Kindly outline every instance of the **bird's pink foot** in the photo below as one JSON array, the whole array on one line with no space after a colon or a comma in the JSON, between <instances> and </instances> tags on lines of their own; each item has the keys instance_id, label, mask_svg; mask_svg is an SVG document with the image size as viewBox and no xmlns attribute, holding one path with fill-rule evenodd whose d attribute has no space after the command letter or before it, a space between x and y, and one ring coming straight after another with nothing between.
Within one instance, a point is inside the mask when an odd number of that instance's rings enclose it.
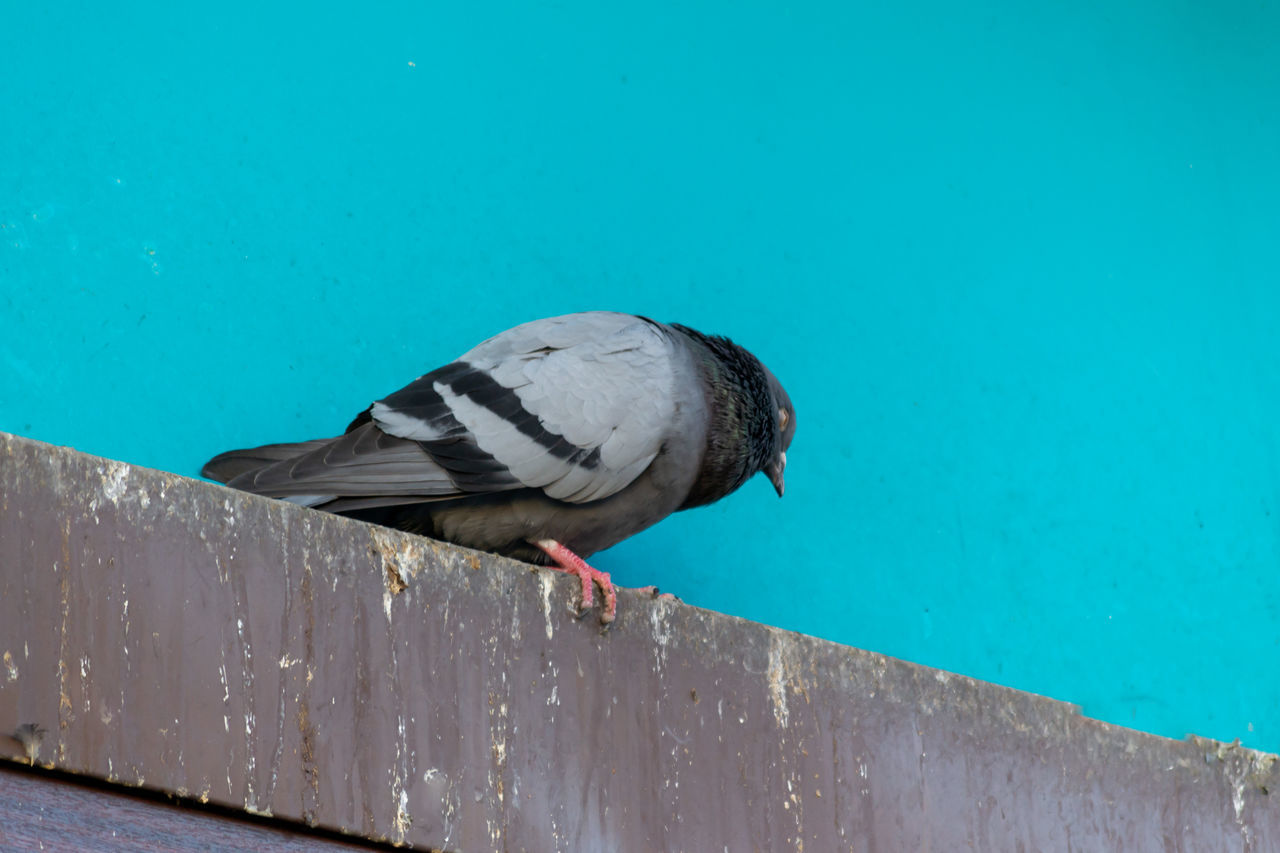
<instances>
[{"instance_id":1,"label":"bird's pink foot","mask_svg":"<svg viewBox=\"0 0 1280 853\"><path fill-rule=\"evenodd\" d=\"M533 544L549 556L555 562L549 568L576 575L581 581L581 598L583 611L593 606L593 584L599 584L605 599L605 608L600 621L607 625L615 620L617 607L616 592L608 573L602 572L589 565L575 553L556 540L535 540Z\"/></svg>"}]
</instances>

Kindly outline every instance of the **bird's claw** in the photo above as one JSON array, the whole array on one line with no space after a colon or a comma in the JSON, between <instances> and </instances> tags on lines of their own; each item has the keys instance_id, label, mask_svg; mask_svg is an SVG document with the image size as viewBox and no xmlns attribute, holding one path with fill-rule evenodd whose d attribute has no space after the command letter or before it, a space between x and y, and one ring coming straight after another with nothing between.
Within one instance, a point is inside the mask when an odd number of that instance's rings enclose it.
<instances>
[{"instance_id":1,"label":"bird's claw","mask_svg":"<svg viewBox=\"0 0 1280 853\"><path fill-rule=\"evenodd\" d=\"M568 548L554 540L539 540L532 542L555 562L550 568L576 575L581 583L580 609L577 615L581 618L594 604L593 586L598 584L605 599L604 611L599 620L606 626L615 621L617 608L616 591L608 573L597 570Z\"/></svg>"},{"instance_id":2,"label":"bird's claw","mask_svg":"<svg viewBox=\"0 0 1280 853\"><path fill-rule=\"evenodd\" d=\"M664 593L655 585L646 586L635 588L635 591L649 597L650 599L677 603L681 601L677 596L671 593Z\"/></svg>"}]
</instances>

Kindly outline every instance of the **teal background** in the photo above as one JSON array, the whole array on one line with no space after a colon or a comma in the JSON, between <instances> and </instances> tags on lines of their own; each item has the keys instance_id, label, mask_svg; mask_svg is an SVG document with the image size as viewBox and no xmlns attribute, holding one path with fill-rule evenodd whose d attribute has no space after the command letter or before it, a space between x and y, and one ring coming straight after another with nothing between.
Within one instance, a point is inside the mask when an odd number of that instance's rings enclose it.
<instances>
[{"instance_id":1,"label":"teal background","mask_svg":"<svg viewBox=\"0 0 1280 853\"><path fill-rule=\"evenodd\" d=\"M1075 702L1089 715L1171 736L1192 732L1280 751L1280 369L1277 362L1280 280L1280 5L1254 2L976 3L562 3L549 4L126 4L6 3L0 41L0 429L186 475L220 449L337 433L367 403L516 322L584 308L626 309L732 336L758 353L787 385L800 415L782 502L761 477L721 504L675 517L595 560L626 584L655 583L693 603Z\"/></svg>"}]
</instances>

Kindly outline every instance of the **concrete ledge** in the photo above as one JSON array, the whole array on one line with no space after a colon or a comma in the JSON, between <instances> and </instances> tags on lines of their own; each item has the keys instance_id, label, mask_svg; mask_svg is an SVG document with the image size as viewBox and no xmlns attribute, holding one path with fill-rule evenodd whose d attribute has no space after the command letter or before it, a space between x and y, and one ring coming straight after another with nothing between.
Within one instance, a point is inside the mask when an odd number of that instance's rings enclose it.
<instances>
[{"instance_id":1,"label":"concrete ledge","mask_svg":"<svg viewBox=\"0 0 1280 853\"><path fill-rule=\"evenodd\" d=\"M683 605L622 594L619 623L605 633L593 618L570 618L574 581L527 565L0 433L0 733L31 723L46 729L38 764L380 839L449 850L1124 850L1280 851L1280 773L1274 756L1198 739L1172 741L1083 718L1069 705ZM25 763L23 747L0 738L0 754Z\"/></svg>"}]
</instances>

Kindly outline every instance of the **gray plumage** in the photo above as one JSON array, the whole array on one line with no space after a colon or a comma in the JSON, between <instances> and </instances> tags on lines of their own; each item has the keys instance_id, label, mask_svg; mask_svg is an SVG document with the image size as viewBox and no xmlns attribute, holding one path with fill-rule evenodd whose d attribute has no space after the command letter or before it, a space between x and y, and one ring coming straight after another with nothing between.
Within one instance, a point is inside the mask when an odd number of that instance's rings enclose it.
<instances>
[{"instance_id":1,"label":"gray plumage","mask_svg":"<svg viewBox=\"0 0 1280 853\"><path fill-rule=\"evenodd\" d=\"M678 510L716 501L764 470L781 496L786 452L795 429L795 412L782 386L753 355L728 340L626 314L589 311L530 322L501 333L367 408L336 438L231 451L208 461L202 473L230 486L542 564L548 557L532 541L555 540L584 557L623 540Z\"/></svg>"}]
</instances>

